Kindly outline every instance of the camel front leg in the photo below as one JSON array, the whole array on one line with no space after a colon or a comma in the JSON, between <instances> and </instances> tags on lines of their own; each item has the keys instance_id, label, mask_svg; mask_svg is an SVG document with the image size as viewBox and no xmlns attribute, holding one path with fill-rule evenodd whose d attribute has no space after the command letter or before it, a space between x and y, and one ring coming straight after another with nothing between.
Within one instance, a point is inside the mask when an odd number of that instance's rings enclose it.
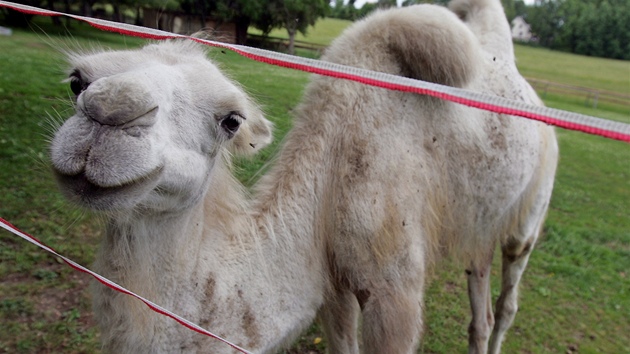
<instances>
[{"instance_id":1,"label":"camel front leg","mask_svg":"<svg viewBox=\"0 0 630 354\"><path fill-rule=\"evenodd\" d=\"M351 292L345 289L337 289L324 305L320 311L320 318L323 324L328 346L327 352L333 354L358 354L359 350L357 336L357 329L359 313L360 309L355 295Z\"/></svg>"},{"instance_id":2,"label":"camel front leg","mask_svg":"<svg viewBox=\"0 0 630 354\"><path fill-rule=\"evenodd\" d=\"M490 277L492 262L492 254L487 261L481 266L472 266L466 270L468 283L468 291L472 315L472 319L468 329L469 335L469 354L482 354L487 352L488 342L494 323L494 318L492 308Z\"/></svg>"}]
</instances>

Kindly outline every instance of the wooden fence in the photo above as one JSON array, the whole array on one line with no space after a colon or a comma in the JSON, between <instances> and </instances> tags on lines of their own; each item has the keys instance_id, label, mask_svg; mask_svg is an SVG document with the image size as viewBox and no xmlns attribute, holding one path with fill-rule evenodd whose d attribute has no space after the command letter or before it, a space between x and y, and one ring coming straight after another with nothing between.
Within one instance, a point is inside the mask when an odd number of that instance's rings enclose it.
<instances>
[{"instance_id":1,"label":"wooden fence","mask_svg":"<svg viewBox=\"0 0 630 354\"><path fill-rule=\"evenodd\" d=\"M248 33L248 43L256 44L256 46L260 46L275 50L281 50L283 51L287 49L290 41L286 38L273 37L256 35ZM326 45L317 44L298 40L295 40L294 43L295 48L305 49L310 50L317 53L318 55L322 53L327 47Z\"/></svg>"},{"instance_id":2,"label":"wooden fence","mask_svg":"<svg viewBox=\"0 0 630 354\"><path fill-rule=\"evenodd\" d=\"M539 79L531 78L526 78L527 80L540 95L544 99L548 93L558 93L564 95L579 97L583 97L585 105L594 107L596 109L599 102L606 102L628 107L630 107L630 95L626 95L618 93L603 90L557 83Z\"/></svg>"}]
</instances>

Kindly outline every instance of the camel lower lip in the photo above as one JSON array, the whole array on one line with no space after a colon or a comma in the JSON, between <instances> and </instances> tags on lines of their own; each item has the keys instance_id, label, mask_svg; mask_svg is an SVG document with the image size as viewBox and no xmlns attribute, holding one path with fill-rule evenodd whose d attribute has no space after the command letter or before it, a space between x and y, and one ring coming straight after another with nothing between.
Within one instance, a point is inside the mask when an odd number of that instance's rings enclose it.
<instances>
[{"instance_id":1,"label":"camel lower lip","mask_svg":"<svg viewBox=\"0 0 630 354\"><path fill-rule=\"evenodd\" d=\"M66 175L56 172L56 177L61 189L68 198L81 206L96 210L107 210L115 208L120 208L127 204L133 204L138 197L149 192L154 189L157 184L163 168L157 167L149 173L137 179L117 186L107 187L100 186L89 181L84 172L76 175Z\"/></svg>"}]
</instances>

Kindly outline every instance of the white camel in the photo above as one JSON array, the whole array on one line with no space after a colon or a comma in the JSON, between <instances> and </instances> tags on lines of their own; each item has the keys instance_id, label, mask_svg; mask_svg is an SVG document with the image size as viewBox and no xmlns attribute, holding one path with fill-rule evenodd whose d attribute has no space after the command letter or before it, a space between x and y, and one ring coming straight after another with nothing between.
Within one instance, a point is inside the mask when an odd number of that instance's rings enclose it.
<instances>
[{"instance_id":1,"label":"white camel","mask_svg":"<svg viewBox=\"0 0 630 354\"><path fill-rule=\"evenodd\" d=\"M222 75L199 46L190 42L166 42L132 50L71 56L71 86L77 95L76 112L57 132L51 146L52 161L61 190L72 201L105 214L108 226L94 268L105 276L255 353L272 353L290 342L320 314L332 353L358 353L357 322L362 315L363 353L413 353L422 335L423 292L430 267L445 254L461 260L467 269L472 315L468 350L473 353L497 352L517 309L517 286L544 220L551 193L557 160L557 145L552 127L512 116L495 114L420 95L391 91L327 77L313 77L295 114L295 122L272 168L257 184L254 196L249 196L231 174L231 154L251 154L271 142L271 125L239 86ZM451 4L451 11L430 4L378 12L348 29L327 51L323 60L475 90L535 104L542 103L516 69L509 28L499 0L464 0ZM183 328L172 320L152 312L136 300L96 284L93 304L106 351L117 353L234 352L231 347ZM501 292L493 315L489 280L491 261L496 244L501 246L503 265Z\"/></svg>"}]
</instances>

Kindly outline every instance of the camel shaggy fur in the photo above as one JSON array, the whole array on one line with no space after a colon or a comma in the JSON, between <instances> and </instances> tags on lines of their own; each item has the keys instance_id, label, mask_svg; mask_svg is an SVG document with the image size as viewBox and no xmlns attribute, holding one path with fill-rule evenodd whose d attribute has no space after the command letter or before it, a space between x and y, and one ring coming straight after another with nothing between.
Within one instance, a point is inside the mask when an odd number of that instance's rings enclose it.
<instances>
[{"instance_id":1,"label":"camel shaggy fur","mask_svg":"<svg viewBox=\"0 0 630 354\"><path fill-rule=\"evenodd\" d=\"M425 96L392 91L328 77L313 77L296 112L294 124L271 170L258 182L251 198L231 174L231 154L251 154L271 142L271 125L240 87L222 74L195 43L176 41L149 45L141 49L71 56L70 85L77 95L76 112L56 133L51 146L52 164L62 192L79 205L102 212L108 223L94 268L103 275L255 353L272 353L293 340L319 314L324 325L331 353L358 353L357 323L362 316L363 353L414 353L422 334L423 293L430 267L445 254L460 260L466 268L472 313L469 341L470 353L498 352L517 309L517 286L542 226L550 198L557 160L557 146L553 129L541 123L483 111ZM499 0L456 0L449 9L428 5L381 11L351 26L325 53L323 60L469 89L538 105L542 102L516 70L509 28ZM168 318L153 313L136 300L96 284L93 305L106 351L117 353L233 352L231 347L188 330ZM491 260L497 244L501 249L503 264L501 291L493 314L489 280Z\"/></svg>"}]
</instances>

